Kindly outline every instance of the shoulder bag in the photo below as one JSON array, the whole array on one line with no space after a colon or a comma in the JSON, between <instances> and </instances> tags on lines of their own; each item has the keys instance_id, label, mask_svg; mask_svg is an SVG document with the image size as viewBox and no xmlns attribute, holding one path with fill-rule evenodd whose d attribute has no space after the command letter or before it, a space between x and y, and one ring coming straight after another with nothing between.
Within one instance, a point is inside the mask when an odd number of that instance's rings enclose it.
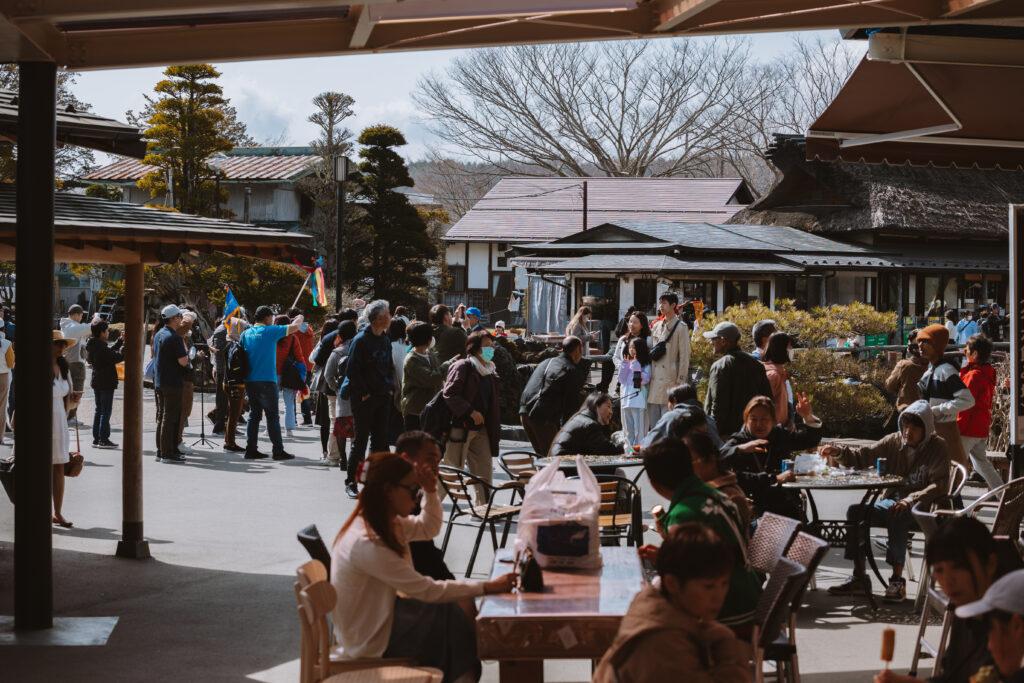
<instances>
[{"instance_id":1,"label":"shoulder bag","mask_svg":"<svg viewBox=\"0 0 1024 683\"><path fill-rule=\"evenodd\" d=\"M667 344L671 339L679 325L681 320L677 318L676 322L669 334L665 339L657 343L650 351L650 357L652 361L659 361L667 354Z\"/></svg>"}]
</instances>

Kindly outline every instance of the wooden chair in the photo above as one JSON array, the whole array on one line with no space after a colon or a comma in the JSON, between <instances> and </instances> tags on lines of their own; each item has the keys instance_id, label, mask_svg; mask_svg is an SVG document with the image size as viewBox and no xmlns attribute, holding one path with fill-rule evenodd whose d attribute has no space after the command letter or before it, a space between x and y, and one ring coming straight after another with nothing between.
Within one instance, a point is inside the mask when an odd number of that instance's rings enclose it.
<instances>
[{"instance_id":1,"label":"wooden chair","mask_svg":"<svg viewBox=\"0 0 1024 683\"><path fill-rule=\"evenodd\" d=\"M442 465L439 469L439 475L442 486L452 505L441 549L443 557L447 549L453 527L457 525L477 527L477 535L464 577L470 577L479 549L485 528L489 527L494 551L505 546L512 521L521 509L521 505L495 505L495 498L500 491L515 490L522 494L525 485L517 481L509 481L499 486L495 486L468 472L451 466ZM486 499L486 504L473 505L473 489L482 490ZM504 526L500 546L497 537L496 522L504 522ZM458 522L463 516L473 521Z\"/></svg>"},{"instance_id":2,"label":"wooden chair","mask_svg":"<svg viewBox=\"0 0 1024 683\"><path fill-rule=\"evenodd\" d=\"M537 455L530 451L509 451L498 456L498 462L501 469L509 476L510 480L521 483L524 487L538 470L535 459ZM509 504L514 504L518 491L514 489Z\"/></svg>"},{"instance_id":3,"label":"wooden chair","mask_svg":"<svg viewBox=\"0 0 1024 683\"><path fill-rule=\"evenodd\" d=\"M637 485L629 479L615 475L596 475L601 492L601 500L599 526L602 540L606 540L626 538L627 546L643 546L643 535L646 529L642 521L642 504L641 493Z\"/></svg>"},{"instance_id":4,"label":"wooden chair","mask_svg":"<svg viewBox=\"0 0 1024 683\"><path fill-rule=\"evenodd\" d=\"M331 632L327 617L334 608L337 598L334 587L324 579L301 588L297 588L298 612L302 632L300 658L300 683L344 683L356 680L371 682L397 680L391 676L397 666L398 673L410 675L397 679L426 683L441 682L443 673L433 668L411 667L412 660L392 658L372 658L347 660L332 657ZM367 669L379 670L371 676ZM351 675L361 671L360 676Z\"/></svg>"},{"instance_id":5,"label":"wooden chair","mask_svg":"<svg viewBox=\"0 0 1024 683\"><path fill-rule=\"evenodd\" d=\"M754 654L754 679L756 683L763 683L764 678L763 667L765 659L770 659L783 653L775 644L791 609L794 599L806 585L809 575L805 569L796 562L781 556L774 567L769 580L759 599L755 613L752 643ZM784 674L789 677L788 662L795 659L795 648L783 659L777 660L777 675L780 681Z\"/></svg>"},{"instance_id":6,"label":"wooden chair","mask_svg":"<svg viewBox=\"0 0 1024 683\"><path fill-rule=\"evenodd\" d=\"M765 574L771 574L780 558L784 557L788 548L797 534L801 524L798 520L768 512L765 512L757 522L757 527L750 541L748 549L748 555L751 566L756 570Z\"/></svg>"}]
</instances>

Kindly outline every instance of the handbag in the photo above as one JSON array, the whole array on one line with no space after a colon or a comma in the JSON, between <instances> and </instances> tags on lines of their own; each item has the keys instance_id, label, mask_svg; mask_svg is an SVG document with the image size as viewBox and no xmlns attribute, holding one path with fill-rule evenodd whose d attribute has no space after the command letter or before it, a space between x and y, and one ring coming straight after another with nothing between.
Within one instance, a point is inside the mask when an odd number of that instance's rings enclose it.
<instances>
[{"instance_id":1,"label":"handbag","mask_svg":"<svg viewBox=\"0 0 1024 683\"><path fill-rule=\"evenodd\" d=\"M76 477L80 475L84 467L84 457L80 452L80 440L79 429L76 420L76 450L70 453L69 462L64 464L64 473L65 477Z\"/></svg>"},{"instance_id":2,"label":"handbag","mask_svg":"<svg viewBox=\"0 0 1024 683\"><path fill-rule=\"evenodd\" d=\"M332 433L337 439L347 439L355 437L354 424L354 420L353 416L344 416L335 418Z\"/></svg>"},{"instance_id":3,"label":"handbag","mask_svg":"<svg viewBox=\"0 0 1024 683\"><path fill-rule=\"evenodd\" d=\"M298 360L294 358L293 349L289 349L289 354L283 366L280 381L282 387L292 390L301 391L306 389L305 378L305 367L303 363L301 373L297 366L301 364Z\"/></svg>"},{"instance_id":4,"label":"handbag","mask_svg":"<svg viewBox=\"0 0 1024 683\"><path fill-rule=\"evenodd\" d=\"M675 325L665 339L657 343L650 351L650 357L652 361L658 361L666 355L667 351L667 345L673 336L681 321L678 318Z\"/></svg>"}]
</instances>

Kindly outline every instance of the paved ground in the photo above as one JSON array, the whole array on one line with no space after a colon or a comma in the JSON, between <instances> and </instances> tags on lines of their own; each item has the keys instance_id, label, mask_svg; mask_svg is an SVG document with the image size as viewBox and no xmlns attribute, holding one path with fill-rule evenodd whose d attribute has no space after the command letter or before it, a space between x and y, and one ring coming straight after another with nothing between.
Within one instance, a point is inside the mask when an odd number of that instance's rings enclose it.
<instances>
[{"instance_id":1,"label":"paved ground","mask_svg":"<svg viewBox=\"0 0 1024 683\"><path fill-rule=\"evenodd\" d=\"M76 528L54 530L55 606L62 616L116 616L120 619L106 647L53 648L0 646L0 679L12 681L297 681L298 627L292 588L295 567L308 558L294 538L297 529L314 521L329 542L354 505L343 493L341 473L320 466L318 431L301 428L285 447L299 457L292 462L251 462L218 449L197 450L186 465L158 464L153 458L153 431L145 432L145 527L154 558L144 562L113 558L121 520L119 451L93 450L87 429L81 442L88 463L81 478L68 482L65 512ZM862 599L831 599L820 589L841 579L849 570L838 551L832 551L819 575L819 590L809 594L810 607L801 614L800 659L805 681L866 681L877 668L882 622L897 624L897 669L908 667L916 620L909 605L882 610L874 617ZM0 498L0 616L13 614L13 506ZM548 681L588 681L588 662L551 662L547 667ZM473 537L470 529L458 528L446 559L456 573L464 570ZM820 500L823 516L839 515L854 496L837 494ZM199 397L185 443L198 439ZM483 551L475 573L482 576L491 562L491 552ZM660 501L647 484L643 489L645 510ZM497 666L485 665L485 681L497 681ZM152 392L146 391L146 414L151 425L153 411ZM92 402L87 396L81 414L91 424ZM120 442L120 418L115 419L114 441ZM503 449L524 445L503 441Z\"/></svg>"}]
</instances>

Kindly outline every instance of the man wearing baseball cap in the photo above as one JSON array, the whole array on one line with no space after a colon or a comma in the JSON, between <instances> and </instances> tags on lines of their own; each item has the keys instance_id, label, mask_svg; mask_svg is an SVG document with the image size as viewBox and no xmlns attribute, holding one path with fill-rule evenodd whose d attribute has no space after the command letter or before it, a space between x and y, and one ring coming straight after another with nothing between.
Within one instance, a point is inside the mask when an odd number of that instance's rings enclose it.
<instances>
[{"instance_id":1,"label":"man wearing baseball cap","mask_svg":"<svg viewBox=\"0 0 1024 683\"><path fill-rule=\"evenodd\" d=\"M177 305L171 304L161 309L161 317L166 325L154 336L154 382L157 412L157 462L176 463L185 462L184 458L177 450L177 439L182 410L185 373L190 370L188 352L183 338L177 333L183 322L183 312Z\"/></svg>"},{"instance_id":2,"label":"man wearing baseball cap","mask_svg":"<svg viewBox=\"0 0 1024 683\"><path fill-rule=\"evenodd\" d=\"M468 307L465 312L468 333L479 331L486 331L486 328L480 323L480 319L482 316L480 309L476 307Z\"/></svg>"},{"instance_id":3,"label":"man wearing baseball cap","mask_svg":"<svg viewBox=\"0 0 1024 683\"><path fill-rule=\"evenodd\" d=\"M733 322L721 321L712 330L703 333L704 338L710 340L716 354L721 357L711 365L704 412L715 420L722 438L727 439L742 427L744 410L750 399L756 396L773 396L763 364L738 347L741 336L740 330Z\"/></svg>"},{"instance_id":4,"label":"man wearing baseball cap","mask_svg":"<svg viewBox=\"0 0 1024 683\"><path fill-rule=\"evenodd\" d=\"M72 386L71 407L68 413L69 426L77 424L77 406L83 392L86 373L86 366L82 353L85 337L91 336L91 324L83 322L84 310L81 305L74 304L69 307L67 316L60 319L59 328L66 339L74 339L76 343L68 347L64 354L65 359L68 363Z\"/></svg>"},{"instance_id":5,"label":"man wearing baseball cap","mask_svg":"<svg viewBox=\"0 0 1024 683\"><path fill-rule=\"evenodd\" d=\"M1024 683L1024 570L1018 570L1007 574L993 583L980 600L956 608L956 616L962 619L985 617L989 622L988 649L998 675L981 679L1011 683Z\"/></svg>"}]
</instances>

